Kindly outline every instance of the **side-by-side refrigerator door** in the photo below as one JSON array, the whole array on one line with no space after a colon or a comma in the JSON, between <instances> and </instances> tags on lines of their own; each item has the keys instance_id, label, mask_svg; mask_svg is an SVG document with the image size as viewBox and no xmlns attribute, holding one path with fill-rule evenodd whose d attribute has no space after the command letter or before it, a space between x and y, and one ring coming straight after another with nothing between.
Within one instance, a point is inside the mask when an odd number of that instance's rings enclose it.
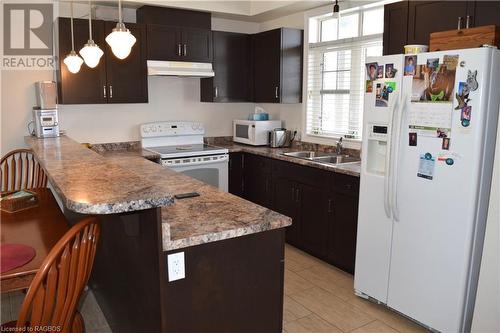
<instances>
[{"instance_id":1,"label":"side-by-side refrigerator door","mask_svg":"<svg viewBox=\"0 0 500 333\"><path fill-rule=\"evenodd\" d=\"M394 217L388 299L388 306L434 329L444 332L461 332L463 325L461 321L468 287L468 275L478 216L478 194L482 186L487 186L483 179L484 154L493 154L492 148L485 147L484 142L491 142L491 132L485 129L492 111L487 107L492 49L470 49L420 54L416 57L416 68L408 67L411 76L405 77L403 91L408 98L403 107L397 165L397 180L394 188L393 211Z\"/></svg>"},{"instance_id":2,"label":"side-by-side refrigerator door","mask_svg":"<svg viewBox=\"0 0 500 333\"><path fill-rule=\"evenodd\" d=\"M368 296L376 299L381 302L386 303L392 230L392 220L388 195L388 178L390 162L391 122L400 106L400 92L403 69L402 55L394 55L381 57L368 58L366 62L364 107L363 118L363 136L359 210L358 218L357 242L354 286L357 294L364 297Z\"/></svg>"}]
</instances>

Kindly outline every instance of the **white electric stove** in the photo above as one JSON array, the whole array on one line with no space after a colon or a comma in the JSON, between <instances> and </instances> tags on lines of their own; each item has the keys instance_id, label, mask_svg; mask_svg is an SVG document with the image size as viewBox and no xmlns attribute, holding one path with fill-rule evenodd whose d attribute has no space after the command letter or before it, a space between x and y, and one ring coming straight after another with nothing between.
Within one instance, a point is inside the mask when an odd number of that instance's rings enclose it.
<instances>
[{"instance_id":1,"label":"white electric stove","mask_svg":"<svg viewBox=\"0 0 500 333\"><path fill-rule=\"evenodd\" d=\"M198 122L176 121L167 121L163 122L153 122L140 125L141 143L143 148L159 155L158 163L177 171L219 188L220 189L227 192L228 188L228 164L229 158L227 149L204 144L203 139L205 132L203 124Z\"/></svg>"}]
</instances>

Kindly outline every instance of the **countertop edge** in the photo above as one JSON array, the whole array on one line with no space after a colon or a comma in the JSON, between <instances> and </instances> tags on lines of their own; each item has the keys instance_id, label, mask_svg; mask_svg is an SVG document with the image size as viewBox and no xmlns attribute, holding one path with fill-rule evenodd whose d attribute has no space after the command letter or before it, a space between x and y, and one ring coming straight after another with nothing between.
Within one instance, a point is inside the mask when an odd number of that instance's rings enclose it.
<instances>
[{"instance_id":1,"label":"countertop edge","mask_svg":"<svg viewBox=\"0 0 500 333\"><path fill-rule=\"evenodd\" d=\"M24 141L31 149L38 162L43 169L51 186L55 191L66 209L76 213L94 215L103 215L116 214L137 211L148 209L157 208L173 204L174 200L173 196L170 194L155 198L137 199L118 201L111 203L88 203L75 201L67 197L58 185L47 169L44 159L40 157L36 149L33 149L32 140L36 139L31 136L25 136ZM97 156L102 157L101 155L93 151ZM69 140L75 141L70 138L65 137Z\"/></svg>"}]
</instances>

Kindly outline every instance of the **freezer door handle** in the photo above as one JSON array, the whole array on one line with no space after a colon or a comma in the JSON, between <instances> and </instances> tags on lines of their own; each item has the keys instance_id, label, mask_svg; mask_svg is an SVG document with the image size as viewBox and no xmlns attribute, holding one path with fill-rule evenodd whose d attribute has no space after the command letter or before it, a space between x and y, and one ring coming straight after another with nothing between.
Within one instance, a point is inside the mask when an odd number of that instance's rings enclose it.
<instances>
[{"instance_id":1,"label":"freezer door handle","mask_svg":"<svg viewBox=\"0 0 500 333\"><path fill-rule=\"evenodd\" d=\"M398 111L400 103L399 94L394 97L396 97L396 101L393 109L392 110L390 127L389 140L387 145L387 149L385 163L384 193L384 209L387 217L392 218L391 196L392 172L392 157L393 145L395 129L395 116Z\"/></svg>"},{"instance_id":2,"label":"freezer door handle","mask_svg":"<svg viewBox=\"0 0 500 333\"><path fill-rule=\"evenodd\" d=\"M395 135L396 139L394 143L391 144L393 151L392 157L391 186L391 200L390 198L393 219L397 222L399 221L398 189L399 160L399 155L401 139L401 131L405 117L406 112L405 112L409 98L409 97L406 93L401 100L401 106L396 115L397 125L395 129Z\"/></svg>"}]
</instances>

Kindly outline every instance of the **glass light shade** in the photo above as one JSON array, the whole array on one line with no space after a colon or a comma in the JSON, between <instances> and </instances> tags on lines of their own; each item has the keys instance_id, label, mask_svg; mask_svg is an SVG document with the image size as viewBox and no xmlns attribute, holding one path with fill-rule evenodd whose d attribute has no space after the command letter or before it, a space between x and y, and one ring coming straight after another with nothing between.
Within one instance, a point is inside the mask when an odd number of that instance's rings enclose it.
<instances>
[{"instance_id":1,"label":"glass light shade","mask_svg":"<svg viewBox=\"0 0 500 333\"><path fill-rule=\"evenodd\" d=\"M81 57L78 56L74 50L72 50L65 58L63 61L69 71L74 74L79 72L80 69L84 61L83 61Z\"/></svg>"},{"instance_id":2,"label":"glass light shade","mask_svg":"<svg viewBox=\"0 0 500 333\"><path fill-rule=\"evenodd\" d=\"M103 55L103 51L99 48L99 46L95 44L93 40L89 40L79 52L85 62L86 65L91 68L95 68L99 63L100 59Z\"/></svg>"},{"instance_id":3,"label":"glass light shade","mask_svg":"<svg viewBox=\"0 0 500 333\"><path fill-rule=\"evenodd\" d=\"M132 46L136 43L136 39L125 26L123 23L117 23L117 25L110 34L106 37L106 41L110 46L114 55L120 59L125 59L130 54Z\"/></svg>"}]
</instances>

